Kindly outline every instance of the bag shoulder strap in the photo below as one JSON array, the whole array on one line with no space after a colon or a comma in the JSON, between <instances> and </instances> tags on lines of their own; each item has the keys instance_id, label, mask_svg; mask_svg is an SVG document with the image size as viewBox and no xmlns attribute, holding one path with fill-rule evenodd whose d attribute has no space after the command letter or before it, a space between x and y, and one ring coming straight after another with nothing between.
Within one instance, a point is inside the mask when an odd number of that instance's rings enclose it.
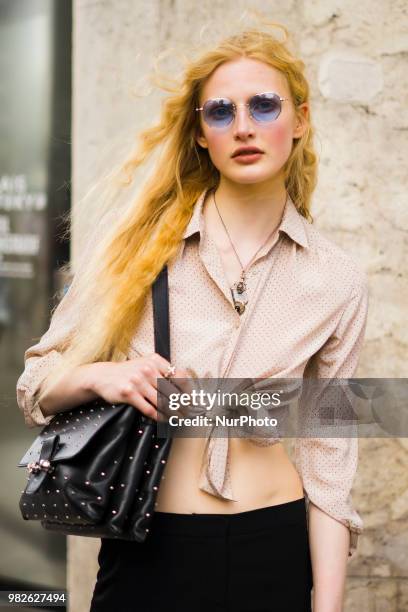
<instances>
[{"instance_id":1,"label":"bag shoulder strap","mask_svg":"<svg viewBox=\"0 0 408 612\"><path fill-rule=\"evenodd\" d=\"M154 327L154 333L155 351L170 362L170 340L169 317L169 305L168 282L168 270L166 264L156 278L152 286L153 307Z\"/></svg>"}]
</instances>

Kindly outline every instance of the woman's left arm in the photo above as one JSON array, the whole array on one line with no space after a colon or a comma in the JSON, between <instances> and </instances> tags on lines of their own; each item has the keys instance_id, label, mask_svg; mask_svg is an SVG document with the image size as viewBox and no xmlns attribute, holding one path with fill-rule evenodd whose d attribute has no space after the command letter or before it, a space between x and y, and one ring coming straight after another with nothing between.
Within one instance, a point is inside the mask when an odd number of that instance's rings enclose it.
<instances>
[{"instance_id":1,"label":"woman's left arm","mask_svg":"<svg viewBox=\"0 0 408 612\"><path fill-rule=\"evenodd\" d=\"M349 555L350 537L349 529L344 525L324 512L317 506L310 502L309 507L309 540L312 566L313 570L313 612L343 612L343 601L346 577L347 560Z\"/></svg>"},{"instance_id":2,"label":"woman's left arm","mask_svg":"<svg viewBox=\"0 0 408 612\"><path fill-rule=\"evenodd\" d=\"M295 448L295 464L302 478L303 486L308 498L308 527L313 576L313 612L342 612L347 565L347 561L356 548L358 534L362 532L362 520L352 506L351 490L358 463L358 441L355 422L344 431L341 425L342 437L312 437L307 435L307 427L303 436L296 439ZM308 363L304 377L315 379L348 379L355 375L366 327L368 303L368 287L366 274L357 268L346 303L334 333ZM342 414L348 408L347 401L343 404L341 394L344 387L329 386L325 392L326 382L322 380L309 388L322 393L323 403L308 401L306 392L299 407L303 415L314 411L316 405L326 409L327 403Z\"/></svg>"}]
</instances>

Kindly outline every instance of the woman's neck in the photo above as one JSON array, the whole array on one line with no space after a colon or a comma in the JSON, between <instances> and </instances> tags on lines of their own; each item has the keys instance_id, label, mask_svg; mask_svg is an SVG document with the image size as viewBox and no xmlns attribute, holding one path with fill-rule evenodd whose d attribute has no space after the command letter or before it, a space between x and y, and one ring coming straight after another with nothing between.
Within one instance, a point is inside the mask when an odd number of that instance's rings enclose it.
<instances>
[{"instance_id":1,"label":"woman's neck","mask_svg":"<svg viewBox=\"0 0 408 612\"><path fill-rule=\"evenodd\" d=\"M211 191L206 199L207 218L211 226L218 229L217 234L223 235L222 225L218 215L217 208L233 240L246 244L248 248L259 243L267 237L280 222L286 202L287 192L284 184L270 185L226 183L222 181L215 192L216 207L214 201L214 195Z\"/></svg>"}]
</instances>

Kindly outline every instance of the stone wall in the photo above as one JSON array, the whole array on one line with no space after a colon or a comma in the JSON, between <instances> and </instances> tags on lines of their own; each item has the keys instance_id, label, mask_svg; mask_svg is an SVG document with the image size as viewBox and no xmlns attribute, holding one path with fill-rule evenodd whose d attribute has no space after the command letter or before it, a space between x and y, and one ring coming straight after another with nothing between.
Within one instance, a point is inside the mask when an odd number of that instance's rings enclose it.
<instances>
[{"instance_id":1,"label":"stone wall","mask_svg":"<svg viewBox=\"0 0 408 612\"><path fill-rule=\"evenodd\" d=\"M407 375L408 327L403 319L408 306L408 290L406 269L408 217L406 158L407 154L407 5L405 1L339 0L288 0L284 3L271 0L250 2L251 8L267 9L266 16L287 26L306 65L311 88L311 107L320 162L319 179L312 211L317 226L336 242L359 259L370 277L370 308L366 339L357 376L376 377L403 377ZM141 1L129 0L74 0L74 117L73 132L74 260L80 251L90 210L84 214L78 203L95 178L113 163L113 151L126 150L139 129L149 124L152 115L157 116L161 94L154 92L148 97L144 77L155 56L170 45L187 44L216 35L249 5L245 0L227 2L178 0ZM400 612L408 609L408 441L404 439L366 439L360 441L360 461L352 498L365 523L365 532L360 538L358 552L349 565L345 611L350 612ZM72 612L86 612L95 580L98 540L69 538L69 584Z\"/></svg>"}]
</instances>

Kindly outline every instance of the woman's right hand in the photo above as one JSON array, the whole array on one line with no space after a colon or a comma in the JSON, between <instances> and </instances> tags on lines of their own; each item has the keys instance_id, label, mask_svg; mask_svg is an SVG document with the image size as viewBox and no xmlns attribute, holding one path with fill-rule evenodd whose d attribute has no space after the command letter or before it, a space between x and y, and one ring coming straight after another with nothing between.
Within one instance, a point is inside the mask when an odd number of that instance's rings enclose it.
<instances>
[{"instance_id":1,"label":"woman's right hand","mask_svg":"<svg viewBox=\"0 0 408 612\"><path fill-rule=\"evenodd\" d=\"M157 403L158 405L157 378L163 378L171 363L157 353L152 354L121 362L99 362L93 370L91 387L94 393L108 402L114 404L124 403L132 405L145 415L158 421ZM173 378L191 378L191 374L185 369L176 369Z\"/></svg>"}]
</instances>

